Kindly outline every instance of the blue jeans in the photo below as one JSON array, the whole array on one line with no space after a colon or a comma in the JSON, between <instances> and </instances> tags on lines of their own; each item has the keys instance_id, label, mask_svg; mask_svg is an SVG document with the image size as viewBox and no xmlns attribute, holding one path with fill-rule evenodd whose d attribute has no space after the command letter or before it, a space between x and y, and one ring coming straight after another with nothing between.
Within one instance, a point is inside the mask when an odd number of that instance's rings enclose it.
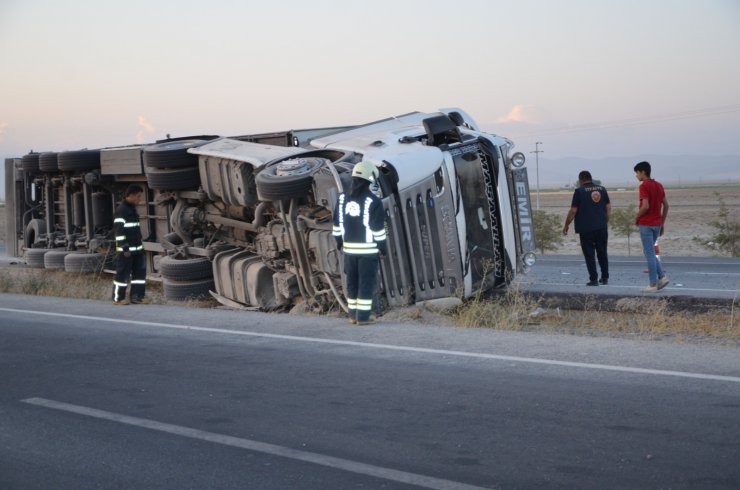
<instances>
[{"instance_id":1,"label":"blue jeans","mask_svg":"<svg viewBox=\"0 0 740 490\"><path fill-rule=\"evenodd\" d=\"M661 278L665 275L662 269L661 262L656 258L654 246L660 234L661 226L646 226L640 225L639 229L644 255L647 261L650 285L656 285L659 278Z\"/></svg>"}]
</instances>

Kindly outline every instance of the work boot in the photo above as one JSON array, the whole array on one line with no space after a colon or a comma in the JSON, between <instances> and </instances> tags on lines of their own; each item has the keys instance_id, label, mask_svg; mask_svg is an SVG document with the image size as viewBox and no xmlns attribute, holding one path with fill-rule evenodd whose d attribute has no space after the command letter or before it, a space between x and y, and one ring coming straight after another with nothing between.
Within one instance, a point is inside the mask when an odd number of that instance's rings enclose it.
<instances>
[{"instance_id":1,"label":"work boot","mask_svg":"<svg viewBox=\"0 0 740 490\"><path fill-rule=\"evenodd\" d=\"M599 280L599 284L604 285L608 285L608 278L603 278L603 277Z\"/></svg>"},{"instance_id":2,"label":"work boot","mask_svg":"<svg viewBox=\"0 0 740 490\"><path fill-rule=\"evenodd\" d=\"M116 305L129 305L129 301L125 299L118 301L113 301L113 304Z\"/></svg>"},{"instance_id":3,"label":"work boot","mask_svg":"<svg viewBox=\"0 0 740 490\"><path fill-rule=\"evenodd\" d=\"M141 297L143 298L139 298L133 299L131 300L131 304L149 304L151 303L150 299L146 297Z\"/></svg>"},{"instance_id":4,"label":"work boot","mask_svg":"<svg viewBox=\"0 0 740 490\"><path fill-rule=\"evenodd\" d=\"M375 314L371 314L368 319L364 320L358 320L357 323L359 325L367 325L374 324L378 321Z\"/></svg>"},{"instance_id":5,"label":"work boot","mask_svg":"<svg viewBox=\"0 0 740 490\"><path fill-rule=\"evenodd\" d=\"M599 284L599 282L595 280L593 280L586 283L586 286L598 286Z\"/></svg>"}]
</instances>

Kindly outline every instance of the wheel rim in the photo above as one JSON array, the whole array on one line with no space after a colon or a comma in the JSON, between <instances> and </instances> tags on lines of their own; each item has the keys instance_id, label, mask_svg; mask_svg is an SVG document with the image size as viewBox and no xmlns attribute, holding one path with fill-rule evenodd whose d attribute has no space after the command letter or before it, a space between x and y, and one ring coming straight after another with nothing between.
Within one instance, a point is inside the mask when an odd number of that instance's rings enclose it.
<instances>
[{"instance_id":1,"label":"wheel rim","mask_svg":"<svg viewBox=\"0 0 740 490\"><path fill-rule=\"evenodd\" d=\"M283 161L277 164L275 172L277 176L290 176L306 174L321 163L322 163L322 159L316 158L297 158Z\"/></svg>"}]
</instances>

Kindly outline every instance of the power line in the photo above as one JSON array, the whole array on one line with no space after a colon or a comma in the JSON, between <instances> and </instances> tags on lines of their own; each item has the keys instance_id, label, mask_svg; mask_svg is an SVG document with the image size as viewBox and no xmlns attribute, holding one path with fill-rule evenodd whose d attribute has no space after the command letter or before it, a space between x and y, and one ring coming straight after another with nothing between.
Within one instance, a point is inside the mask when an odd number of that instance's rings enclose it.
<instances>
[{"instance_id":1,"label":"power line","mask_svg":"<svg viewBox=\"0 0 740 490\"><path fill-rule=\"evenodd\" d=\"M652 116L639 117L607 122L601 122L569 126L563 128L545 129L523 133L519 133L519 136L536 136L562 134L576 132L589 131L627 127L673 121L678 120L734 113L740 112L740 105L730 105L721 107L709 108L686 111L668 114Z\"/></svg>"}]
</instances>

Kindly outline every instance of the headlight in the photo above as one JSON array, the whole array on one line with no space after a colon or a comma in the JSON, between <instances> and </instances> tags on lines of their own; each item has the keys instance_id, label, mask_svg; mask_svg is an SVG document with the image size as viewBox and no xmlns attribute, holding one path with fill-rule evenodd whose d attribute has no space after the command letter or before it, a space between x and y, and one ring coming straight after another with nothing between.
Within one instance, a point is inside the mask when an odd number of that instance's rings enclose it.
<instances>
[{"instance_id":1,"label":"headlight","mask_svg":"<svg viewBox=\"0 0 740 490\"><path fill-rule=\"evenodd\" d=\"M511 160L513 166L518 168L524 165L526 159L524 154L520 152L517 152L512 155Z\"/></svg>"},{"instance_id":2,"label":"headlight","mask_svg":"<svg viewBox=\"0 0 740 490\"><path fill-rule=\"evenodd\" d=\"M523 255L523 256L522 260L524 265L528 267L532 267L535 264L536 260L536 255L532 252L528 252Z\"/></svg>"}]
</instances>

